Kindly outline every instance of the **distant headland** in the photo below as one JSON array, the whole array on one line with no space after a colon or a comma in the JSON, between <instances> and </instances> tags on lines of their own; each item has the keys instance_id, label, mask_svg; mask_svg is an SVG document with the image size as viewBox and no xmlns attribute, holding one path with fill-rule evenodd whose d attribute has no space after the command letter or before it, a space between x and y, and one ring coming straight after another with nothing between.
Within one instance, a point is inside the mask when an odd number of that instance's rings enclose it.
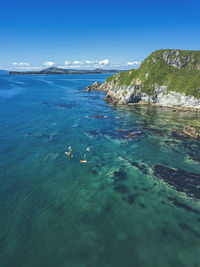
<instances>
[{"instance_id":1,"label":"distant headland","mask_svg":"<svg viewBox=\"0 0 200 267\"><path fill-rule=\"evenodd\" d=\"M112 69L108 70L104 69L84 70L70 69L66 69L54 67L50 67L52 68L47 68L40 71L22 71L24 72L18 71L10 71L9 74L12 75L52 75L59 74L63 75L74 74L109 74L121 72L120 70L116 70Z\"/></svg>"}]
</instances>

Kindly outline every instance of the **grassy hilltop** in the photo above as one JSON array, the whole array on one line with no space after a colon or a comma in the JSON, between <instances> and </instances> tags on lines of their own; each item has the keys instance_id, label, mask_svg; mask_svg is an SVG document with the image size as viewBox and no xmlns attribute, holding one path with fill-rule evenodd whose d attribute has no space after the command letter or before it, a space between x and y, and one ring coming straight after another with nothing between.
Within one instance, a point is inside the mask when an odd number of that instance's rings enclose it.
<instances>
[{"instance_id":1,"label":"grassy hilltop","mask_svg":"<svg viewBox=\"0 0 200 267\"><path fill-rule=\"evenodd\" d=\"M118 73L107 78L106 82L112 82L116 85L137 85L141 87L143 92L149 94L153 94L156 86L163 86L163 85L168 87L167 91L174 91L187 94L185 95L192 95L200 99L200 51L179 50L173 49L164 49L162 50L158 50L154 52L144 60L138 69L122 72Z\"/></svg>"}]
</instances>

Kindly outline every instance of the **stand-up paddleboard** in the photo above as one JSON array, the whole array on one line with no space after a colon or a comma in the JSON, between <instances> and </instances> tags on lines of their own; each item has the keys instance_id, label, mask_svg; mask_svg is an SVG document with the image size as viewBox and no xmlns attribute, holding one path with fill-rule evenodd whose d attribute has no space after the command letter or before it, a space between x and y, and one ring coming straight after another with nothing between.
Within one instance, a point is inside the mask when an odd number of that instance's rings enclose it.
<instances>
[{"instance_id":1,"label":"stand-up paddleboard","mask_svg":"<svg viewBox=\"0 0 200 267\"><path fill-rule=\"evenodd\" d=\"M87 160L80 160L80 163L87 163Z\"/></svg>"},{"instance_id":2,"label":"stand-up paddleboard","mask_svg":"<svg viewBox=\"0 0 200 267\"><path fill-rule=\"evenodd\" d=\"M65 154L69 157L73 157L73 155L69 152L65 152Z\"/></svg>"}]
</instances>

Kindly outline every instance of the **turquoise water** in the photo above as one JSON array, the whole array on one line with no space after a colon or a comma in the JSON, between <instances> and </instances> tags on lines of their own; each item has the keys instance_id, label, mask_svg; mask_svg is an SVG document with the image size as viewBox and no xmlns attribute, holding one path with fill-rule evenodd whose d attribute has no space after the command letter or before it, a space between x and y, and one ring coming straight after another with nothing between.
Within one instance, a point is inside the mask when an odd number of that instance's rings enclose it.
<instances>
[{"instance_id":1,"label":"turquoise water","mask_svg":"<svg viewBox=\"0 0 200 267\"><path fill-rule=\"evenodd\" d=\"M65 266L69 267L148 266L187 266L200 266L200 202L177 191L163 181L154 176L152 167L156 164L200 174L200 142L193 140L174 139L171 131L181 129L188 123L200 128L200 118L197 114L185 112L175 112L171 110L145 107L119 108L108 105L103 99L104 95L97 92L85 93L83 88L95 81L103 82L107 75L32 76L6 76L0 75L0 166L1 170L0 185L0 266ZM92 149L87 154L88 164L80 164L88 144ZM67 158L64 152L70 144L73 149L74 158ZM130 132L135 132L135 139L127 138Z\"/></svg>"}]
</instances>

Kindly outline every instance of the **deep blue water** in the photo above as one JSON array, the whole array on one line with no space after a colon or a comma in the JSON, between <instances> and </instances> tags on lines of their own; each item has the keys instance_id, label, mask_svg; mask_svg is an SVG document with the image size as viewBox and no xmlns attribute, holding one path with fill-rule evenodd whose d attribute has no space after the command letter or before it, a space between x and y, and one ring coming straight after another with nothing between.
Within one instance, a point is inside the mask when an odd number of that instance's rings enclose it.
<instances>
[{"instance_id":1,"label":"deep blue water","mask_svg":"<svg viewBox=\"0 0 200 267\"><path fill-rule=\"evenodd\" d=\"M140 107L112 107L103 100L104 94L98 92L84 93L84 87L96 81L104 82L106 75L12 76L0 75L0 186L0 266L11 267L36 266L99 267L130 267L200 266L200 202L177 191L154 175L152 168L155 164L200 174L200 142L193 140L180 140L172 138L172 131L181 129L189 124L200 128L199 115L187 112L177 112L167 109ZM80 164L88 145L92 148L87 154L88 164ZM73 158L68 158L64 153L69 145L73 148ZM132 139L127 136L133 131L136 137Z\"/></svg>"}]
</instances>

